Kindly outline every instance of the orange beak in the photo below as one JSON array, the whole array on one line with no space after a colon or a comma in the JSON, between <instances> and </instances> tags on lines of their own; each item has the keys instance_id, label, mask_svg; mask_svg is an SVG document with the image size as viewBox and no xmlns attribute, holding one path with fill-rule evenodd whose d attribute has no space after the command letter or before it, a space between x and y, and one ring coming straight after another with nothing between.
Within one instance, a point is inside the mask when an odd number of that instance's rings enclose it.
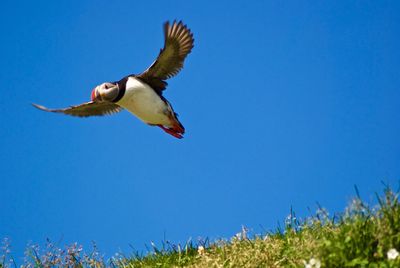
<instances>
[{"instance_id":1,"label":"orange beak","mask_svg":"<svg viewBox=\"0 0 400 268\"><path fill-rule=\"evenodd\" d=\"M94 88L91 93L91 101L94 101L96 98L96 93Z\"/></svg>"}]
</instances>

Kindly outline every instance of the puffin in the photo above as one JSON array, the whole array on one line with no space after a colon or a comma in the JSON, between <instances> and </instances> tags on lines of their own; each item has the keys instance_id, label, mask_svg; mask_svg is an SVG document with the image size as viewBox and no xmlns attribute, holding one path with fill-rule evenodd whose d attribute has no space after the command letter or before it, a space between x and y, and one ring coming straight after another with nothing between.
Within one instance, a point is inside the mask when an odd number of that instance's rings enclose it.
<instances>
[{"instance_id":1,"label":"puffin","mask_svg":"<svg viewBox=\"0 0 400 268\"><path fill-rule=\"evenodd\" d=\"M139 74L130 74L115 82L105 82L95 87L91 92L91 101L80 104L59 109L50 109L38 104L32 103L34 107L47 112L60 113L73 116L82 117L110 115L122 111L124 108L149 126L156 126L176 138L181 139L186 130L178 119L178 115L174 110L169 101L162 95L168 84L166 80L177 75L182 68L186 57L191 51L194 46L194 39L191 30L181 21L177 22L176 19L171 25L168 21L163 24L164 36L164 45L155 61L143 72Z\"/></svg>"}]
</instances>

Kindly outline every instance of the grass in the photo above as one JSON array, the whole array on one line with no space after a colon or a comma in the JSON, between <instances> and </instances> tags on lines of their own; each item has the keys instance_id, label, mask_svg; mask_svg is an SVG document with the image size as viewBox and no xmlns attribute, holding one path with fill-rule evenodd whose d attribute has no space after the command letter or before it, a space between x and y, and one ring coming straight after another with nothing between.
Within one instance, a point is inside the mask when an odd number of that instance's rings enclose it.
<instances>
[{"instance_id":1,"label":"grass","mask_svg":"<svg viewBox=\"0 0 400 268\"><path fill-rule=\"evenodd\" d=\"M106 261L98 252L95 245L90 253L86 253L76 244L67 247L63 250L56 247L49 241L43 250L36 246L27 247L25 262L21 267L194 267L338 267L400 267L400 256L396 256L400 250L400 206L398 198L398 192L393 192L390 188L386 188L381 196L377 196L377 205L372 207L364 203L358 195L352 201L343 213L331 216L321 207L313 216L299 220L292 211L285 221L284 227L263 235L256 235L249 238L247 229L243 228L241 232L229 240L221 240L213 242L205 241L196 243L190 242L183 246L170 244L166 241L159 249L154 245L149 249L149 253L145 255L134 253L130 256L118 254ZM8 241L4 241L0 256L0 267L18 267L9 252Z\"/></svg>"}]
</instances>

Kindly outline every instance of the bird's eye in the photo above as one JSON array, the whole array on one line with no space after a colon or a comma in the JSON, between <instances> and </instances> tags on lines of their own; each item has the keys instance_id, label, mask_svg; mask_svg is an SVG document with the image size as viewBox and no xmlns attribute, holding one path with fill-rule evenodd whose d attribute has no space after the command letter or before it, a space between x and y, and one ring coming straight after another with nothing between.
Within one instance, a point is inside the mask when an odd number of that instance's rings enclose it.
<instances>
[{"instance_id":1,"label":"bird's eye","mask_svg":"<svg viewBox=\"0 0 400 268\"><path fill-rule=\"evenodd\" d=\"M108 89L108 87L106 83L105 85L105 89Z\"/></svg>"}]
</instances>

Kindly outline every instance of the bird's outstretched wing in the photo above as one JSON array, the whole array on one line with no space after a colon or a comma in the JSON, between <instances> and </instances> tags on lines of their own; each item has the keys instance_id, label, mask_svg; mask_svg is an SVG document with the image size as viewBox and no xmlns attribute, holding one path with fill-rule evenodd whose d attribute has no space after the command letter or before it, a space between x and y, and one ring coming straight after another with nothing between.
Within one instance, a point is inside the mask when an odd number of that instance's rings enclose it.
<instances>
[{"instance_id":1,"label":"bird's outstretched wing","mask_svg":"<svg viewBox=\"0 0 400 268\"><path fill-rule=\"evenodd\" d=\"M169 22L164 23L164 33L165 39L164 48L160 52L157 58L148 69L139 75L137 77L149 82L156 90L160 92L166 88L166 83L163 81L176 75L183 67L184 59L191 51L194 46L194 42L193 35L189 28L180 21L178 22L174 21L171 26Z\"/></svg>"},{"instance_id":2,"label":"bird's outstretched wing","mask_svg":"<svg viewBox=\"0 0 400 268\"><path fill-rule=\"evenodd\" d=\"M96 116L101 116L116 113L124 109L114 103L108 102L95 102L91 101L86 103L61 109L49 109L43 106L35 104L31 104L35 107L41 110L49 112L62 113L69 115L81 117Z\"/></svg>"}]
</instances>

